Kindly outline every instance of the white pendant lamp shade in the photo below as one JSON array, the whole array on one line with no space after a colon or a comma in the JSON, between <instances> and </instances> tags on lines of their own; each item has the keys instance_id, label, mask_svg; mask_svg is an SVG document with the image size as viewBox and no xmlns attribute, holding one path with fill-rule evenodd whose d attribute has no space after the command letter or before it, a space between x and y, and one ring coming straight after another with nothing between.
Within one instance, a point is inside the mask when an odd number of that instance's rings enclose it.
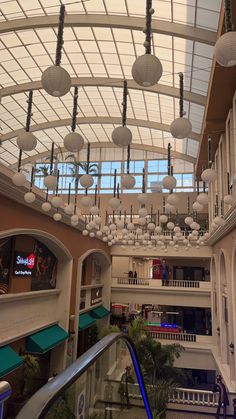
<instances>
[{"instance_id":1,"label":"white pendant lamp shade","mask_svg":"<svg viewBox=\"0 0 236 419\"><path fill-rule=\"evenodd\" d=\"M193 222L193 218L189 216L187 217L186 217L184 221L185 221L185 224L190 226Z\"/></svg>"},{"instance_id":2,"label":"white pendant lamp shade","mask_svg":"<svg viewBox=\"0 0 236 419\"><path fill-rule=\"evenodd\" d=\"M52 196L51 202L52 206L56 208L61 207L63 203L63 201L61 197L59 196L54 196L53 198Z\"/></svg>"},{"instance_id":3,"label":"white pendant lamp shade","mask_svg":"<svg viewBox=\"0 0 236 419\"><path fill-rule=\"evenodd\" d=\"M30 151L34 150L37 144L37 140L35 136L31 133L33 132L26 131L21 132L17 138L17 143L18 147L24 151Z\"/></svg>"},{"instance_id":4,"label":"white pendant lamp shade","mask_svg":"<svg viewBox=\"0 0 236 419\"><path fill-rule=\"evenodd\" d=\"M168 217L164 214L160 216L160 222L164 224L167 223L168 219Z\"/></svg>"},{"instance_id":5,"label":"white pendant lamp shade","mask_svg":"<svg viewBox=\"0 0 236 419\"><path fill-rule=\"evenodd\" d=\"M163 70L162 65L159 59L155 56L151 54L145 54L138 57L135 61L132 67L132 76L135 82L139 85L143 87L149 87L154 85L158 82L162 75Z\"/></svg>"},{"instance_id":6,"label":"white pendant lamp shade","mask_svg":"<svg viewBox=\"0 0 236 419\"><path fill-rule=\"evenodd\" d=\"M231 67L236 65L236 32L234 31L229 31L219 37L215 45L215 58L218 63L222 66L227 67Z\"/></svg>"},{"instance_id":7,"label":"white pendant lamp shade","mask_svg":"<svg viewBox=\"0 0 236 419\"><path fill-rule=\"evenodd\" d=\"M84 140L82 136L79 133L75 132L70 132L69 135L68 133L64 139L64 146L66 149L67 150L71 152L78 152L83 148L84 144Z\"/></svg>"},{"instance_id":8,"label":"white pendant lamp shade","mask_svg":"<svg viewBox=\"0 0 236 419\"><path fill-rule=\"evenodd\" d=\"M215 170L210 168L208 168L203 171L201 175L202 181L207 183L211 183L215 181L217 177L217 174Z\"/></svg>"},{"instance_id":9,"label":"white pendant lamp shade","mask_svg":"<svg viewBox=\"0 0 236 419\"><path fill-rule=\"evenodd\" d=\"M53 219L56 221L60 221L62 219L62 215L60 213L56 213L53 215Z\"/></svg>"},{"instance_id":10,"label":"white pendant lamp shade","mask_svg":"<svg viewBox=\"0 0 236 419\"><path fill-rule=\"evenodd\" d=\"M216 216L213 221L213 223L214 223L218 226L223 226L225 224L225 220L221 217L220 216Z\"/></svg>"},{"instance_id":11,"label":"white pendant lamp shade","mask_svg":"<svg viewBox=\"0 0 236 419\"><path fill-rule=\"evenodd\" d=\"M165 205L165 211L168 213L174 213L175 211L175 206L172 205L168 203Z\"/></svg>"},{"instance_id":12,"label":"white pendant lamp shade","mask_svg":"<svg viewBox=\"0 0 236 419\"><path fill-rule=\"evenodd\" d=\"M26 194L25 192L24 198L25 202L26 202L30 204L34 202L36 198L35 194L32 192L27 192Z\"/></svg>"},{"instance_id":13,"label":"white pendant lamp shade","mask_svg":"<svg viewBox=\"0 0 236 419\"><path fill-rule=\"evenodd\" d=\"M75 214L71 216L71 223L78 223L79 219L78 215L76 214Z\"/></svg>"},{"instance_id":14,"label":"white pendant lamp shade","mask_svg":"<svg viewBox=\"0 0 236 419\"><path fill-rule=\"evenodd\" d=\"M121 204L119 199L115 197L112 197L109 201L108 203L110 207L114 210L117 210L120 206Z\"/></svg>"},{"instance_id":15,"label":"white pendant lamp shade","mask_svg":"<svg viewBox=\"0 0 236 419\"><path fill-rule=\"evenodd\" d=\"M175 226L174 229L175 234L178 233L182 232L181 231L180 227L179 226Z\"/></svg>"},{"instance_id":16,"label":"white pendant lamp shade","mask_svg":"<svg viewBox=\"0 0 236 419\"><path fill-rule=\"evenodd\" d=\"M194 202L192 207L194 208L192 209L198 212L202 212L203 210L203 205L202 205L197 201Z\"/></svg>"},{"instance_id":17,"label":"white pendant lamp shade","mask_svg":"<svg viewBox=\"0 0 236 419\"><path fill-rule=\"evenodd\" d=\"M81 199L81 203L84 207L88 207L92 206L92 198L89 196L83 196Z\"/></svg>"},{"instance_id":18,"label":"white pendant lamp shade","mask_svg":"<svg viewBox=\"0 0 236 419\"><path fill-rule=\"evenodd\" d=\"M57 181L57 177L53 175L49 175L44 177L44 183L45 187L51 190L52 190L56 189Z\"/></svg>"},{"instance_id":19,"label":"white pendant lamp shade","mask_svg":"<svg viewBox=\"0 0 236 419\"><path fill-rule=\"evenodd\" d=\"M129 128L128 128L125 126L119 126L114 129L112 133L112 140L115 145L121 147L126 147L131 144L132 140L132 133Z\"/></svg>"},{"instance_id":20,"label":"white pendant lamp shade","mask_svg":"<svg viewBox=\"0 0 236 419\"><path fill-rule=\"evenodd\" d=\"M87 237L89 233L88 230L84 229L82 232L82 235L86 237L86 235Z\"/></svg>"},{"instance_id":21,"label":"white pendant lamp shade","mask_svg":"<svg viewBox=\"0 0 236 419\"><path fill-rule=\"evenodd\" d=\"M41 78L42 84L42 86L46 92L50 95L55 97L59 97L63 96L69 92L71 85L71 79L69 73L64 69L60 66L56 65L55 65L48 67L43 73Z\"/></svg>"},{"instance_id":22,"label":"white pendant lamp shade","mask_svg":"<svg viewBox=\"0 0 236 419\"><path fill-rule=\"evenodd\" d=\"M116 224L117 225L117 229L121 230L122 229L124 228L124 221L122 220L118 220Z\"/></svg>"},{"instance_id":23,"label":"white pendant lamp shade","mask_svg":"<svg viewBox=\"0 0 236 419\"><path fill-rule=\"evenodd\" d=\"M129 224L128 222L127 229L130 230L134 230L134 228L135 228L133 223L131 221Z\"/></svg>"},{"instance_id":24,"label":"white pendant lamp shade","mask_svg":"<svg viewBox=\"0 0 236 419\"><path fill-rule=\"evenodd\" d=\"M14 185L20 187L25 185L26 179L25 175L23 173L19 172L18 172L14 174L12 178L12 181Z\"/></svg>"},{"instance_id":25,"label":"white pendant lamp shade","mask_svg":"<svg viewBox=\"0 0 236 419\"><path fill-rule=\"evenodd\" d=\"M151 222L149 224L148 222L147 228L148 230L153 231L155 230L155 224Z\"/></svg>"},{"instance_id":26,"label":"white pendant lamp shade","mask_svg":"<svg viewBox=\"0 0 236 419\"><path fill-rule=\"evenodd\" d=\"M198 201L201 205L205 205L204 206L208 204L209 200L208 195L205 193L200 193L197 197L197 203Z\"/></svg>"},{"instance_id":27,"label":"white pendant lamp shade","mask_svg":"<svg viewBox=\"0 0 236 419\"><path fill-rule=\"evenodd\" d=\"M173 230L175 226L173 222L168 222L167 225L168 230Z\"/></svg>"},{"instance_id":28,"label":"white pendant lamp shade","mask_svg":"<svg viewBox=\"0 0 236 419\"><path fill-rule=\"evenodd\" d=\"M137 197L137 201L142 205L146 203L148 199L148 195L145 193L141 193L143 194L139 194Z\"/></svg>"},{"instance_id":29,"label":"white pendant lamp shade","mask_svg":"<svg viewBox=\"0 0 236 419\"><path fill-rule=\"evenodd\" d=\"M178 194L170 194L167 198L167 203L174 206L178 204L179 200L179 199L177 195Z\"/></svg>"},{"instance_id":30,"label":"white pendant lamp shade","mask_svg":"<svg viewBox=\"0 0 236 419\"><path fill-rule=\"evenodd\" d=\"M155 231L155 232L159 234L163 231L162 230L161 226L156 226Z\"/></svg>"},{"instance_id":31,"label":"white pendant lamp shade","mask_svg":"<svg viewBox=\"0 0 236 419\"><path fill-rule=\"evenodd\" d=\"M121 179L121 183L123 187L123 188L127 189L131 189L135 186L136 180L135 182L135 177L133 175L128 174L124 175Z\"/></svg>"},{"instance_id":32,"label":"white pendant lamp shade","mask_svg":"<svg viewBox=\"0 0 236 419\"><path fill-rule=\"evenodd\" d=\"M146 217L148 213L147 209L145 208L140 208L138 211L139 216L142 217Z\"/></svg>"},{"instance_id":33,"label":"white pendant lamp shade","mask_svg":"<svg viewBox=\"0 0 236 419\"><path fill-rule=\"evenodd\" d=\"M99 208L95 205L91 207L90 212L92 215L98 215L99 213Z\"/></svg>"},{"instance_id":34,"label":"white pendant lamp shade","mask_svg":"<svg viewBox=\"0 0 236 419\"><path fill-rule=\"evenodd\" d=\"M41 207L44 212L49 212L51 209L51 204L48 202L44 202Z\"/></svg>"},{"instance_id":35,"label":"white pendant lamp shade","mask_svg":"<svg viewBox=\"0 0 236 419\"><path fill-rule=\"evenodd\" d=\"M144 217L140 217L138 221L139 225L140 225L144 226L146 223L146 219Z\"/></svg>"},{"instance_id":36,"label":"white pendant lamp shade","mask_svg":"<svg viewBox=\"0 0 236 419\"><path fill-rule=\"evenodd\" d=\"M102 221L102 218L99 216L95 216L94 221L96 225L100 225Z\"/></svg>"},{"instance_id":37,"label":"white pendant lamp shade","mask_svg":"<svg viewBox=\"0 0 236 419\"><path fill-rule=\"evenodd\" d=\"M74 212L74 205L70 203L71 204L66 204L65 208L64 209L65 214L70 215L72 215Z\"/></svg>"},{"instance_id":38,"label":"white pendant lamp shade","mask_svg":"<svg viewBox=\"0 0 236 419\"><path fill-rule=\"evenodd\" d=\"M186 118L182 117L179 117L172 122L170 126L170 131L173 137L178 139L182 139L187 138L190 134L192 130L192 126L190 121Z\"/></svg>"},{"instance_id":39,"label":"white pendant lamp shade","mask_svg":"<svg viewBox=\"0 0 236 419\"><path fill-rule=\"evenodd\" d=\"M169 189L170 190L175 188L176 186L176 180L173 176L169 175L165 176L162 182L163 186L165 189Z\"/></svg>"},{"instance_id":40,"label":"white pendant lamp shade","mask_svg":"<svg viewBox=\"0 0 236 419\"><path fill-rule=\"evenodd\" d=\"M112 223L111 223L109 227L110 229L110 231L115 231L116 229L116 224Z\"/></svg>"},{"instance_id":41,"label":"white pendant lamp shade","mask_svg":"<svg viewBox=\"0 0 236 419\"><path fill-rule=\"evenodd\" d=\"M226 195L224 198L224 203L227 205L232 205L233 203L233 197L230 195Z\"/></svg>"},{"instance_id":42,"label":"white pendant lamp shade","mask_svg":"<svg viewBox=\"0 0 236 419\"><path fill-rule=\"evenodd\" d=\"M97 237L102 237L102 233L99 229L96 233Z\"/></svg>"},{"instance_id":43,"label":"white pendant lamp shade","mask_svg":"<svg viewBox=\"0 0 236 419\"><path fill-rule=\"evenodd\" d=\"M190 224L190 228L193 230L199 230L200 227L198 223L194 221Z\"/></svg>"},{"instance_id":44,"label":"white pendant lamp shade","mask_svg":"<svg viewBox=\"0 0 236 419\"><path fill-rule=\"evenodd\" d=\"M80 181L81 186L85 188L89 188L92 187L92 186L94 182L93 177L89 174L85 174L81 176Z\"/></svg>"}]
</instances>

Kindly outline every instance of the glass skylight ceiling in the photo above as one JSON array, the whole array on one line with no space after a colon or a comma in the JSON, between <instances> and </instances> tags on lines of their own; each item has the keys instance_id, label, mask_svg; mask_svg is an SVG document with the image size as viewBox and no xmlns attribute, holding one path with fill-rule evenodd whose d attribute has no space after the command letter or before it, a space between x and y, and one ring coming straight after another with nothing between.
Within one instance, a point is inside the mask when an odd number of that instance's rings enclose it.
<instances>
[{"instance_id":1,"label":"glass skylight ceiling","mask_svg":"<svg viewBox=\"0 0 236 419\"><path fill-rule=\"evenodd\" d=\"M32 126L38 139L37 149L30 153L23 153L23 158L46 152L50 149L52 140L63 146L63 138L68 132L71 116L72 94L68 94L60 99L49 96L42 90L38 90L42 72L54 62L57 27L51 28L49 23L45 28L28 24L26 17L42 16L42 20L49 15L55 15L57 21L61 2L57 0L0 0L0 22L11 23L11 28L6 32L0 30L0 76L2 103L0 109L2 144L0 151L0 161L7 165L16 163L18 151L15 131L24 127L27 107L26 102L28 90L34 88ZM122 88L116 87L115 79L132 81L131 69L136 57L144 53L142 28L145 23L145 0L88 0L84 1L64 0L67 14L73 14L112 15L139 18L140 31L133 29L121 29L115 23L110 27L99 27L95 23L91 26L76 26L66 27L64 31L64 45L62 65L79 84L79 125L78 130L88 142L110 143L112 130L119 124L121 112ZM205 44L194 39L193 33L186 39L168 34L155 33L153 35L153 50L163 64L163 75L159 83L162 87L162 94L151 89L144 91L139 89L129 88L128 112L128 125L133 133L133 144L165 148L170 141L174 151L189 156L190 161L197 156L199 136L201 129L212 61L214 43L207 40ZM156 20L188 25L189 34L195 28L216 32L219 18L220 0L177 0L153 0L154 13L153 24ZM185 111L192 123L193 133L189 139L175 140L168 131L168 127L174 118L178 116L178 99L174 97L178 88L180 70L185 75L185 90L190 93L189 100L185 100ZM23 25L31 28L14 31L14 26L19 24L14 19L24 19Z\"/></svg>"}]
</instances>

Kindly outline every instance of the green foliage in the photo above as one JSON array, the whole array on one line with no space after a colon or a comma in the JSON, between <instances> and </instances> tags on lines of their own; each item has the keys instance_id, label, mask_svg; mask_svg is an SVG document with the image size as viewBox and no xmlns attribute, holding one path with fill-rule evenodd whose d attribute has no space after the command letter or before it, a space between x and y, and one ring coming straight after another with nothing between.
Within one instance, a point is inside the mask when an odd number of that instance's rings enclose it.
<instances>
[{"instance_id":1,"label":"green foliage","mask_svg":"<svg viewBox=\"0 0 236 419\"><path fill-rule=\"evenodd\" d=\"M142 339L146 337L146 332L144 322L145 321L141 318L135 318L130 326L128 331L129 337L133 340L134 344L138 344Z\"/></svg>"},{"instance_id":2,"label":"green foliage","mask_svg":"<svg viewBox=\"0 0 236 419\"><path fill-rule=\"evenodd\" d=\"M74 413L70 410L67 404L66 399L62 398L59 399L59 400L54 403L54 404L50 409L50 410L46 416L45 419L71 419L75 418L75 417Z\"/></svg>"},{"instance_id":3,"label":"green foliage","mask_svg":"<svg viewBox=\"0 0 236 419\"><path fill-rule=\"evenodd\" d=\"M32 355L28 354L24 356L24 360L23 364L22 377L20 388L20 390L18 396L25 397L31 394L32 390L32 385L35 378L36 378L40 371L40 367L39 365L38 358Z\"/></svg>"},{"instance_id":4,"label":"green foliage","mask_svg":"<svg viewBox=\"0 0 236 419\"><path fill-rule=\"evenodd\" d=\"M176 385L173 380L166 380L162 379L157 381L156 385L152 386L149 390L149 400L152 407L153 413L153 418L156 419L160 419L165 418L168 401L171 394L172 394L176 387Z\"/></svg>"},{"instance_id":5,"label":"green foliage","mask_svg":"<svg viewBox=\"0 0 236 419\"><path fill-rule=\"evenodd\" d=\"M99 334L99 339L101 339L106 336L110 334L111 333L120 333L120 330L118 326L114 325L106 325L106 326L102 328Z\"/></svg>"},{"instance_id":6,"label":"green foliage","mask_svg":"<svg viewBox=\"0 0 236 419\"><path fill-rule=\"evenodd\" d=\"M48 165L44 165L42 166L38 166L40 167L36 169L36 173L40 173L45 177L49 175L50 173L50 167L49 169Z\"/></svg>"}]
</instances>

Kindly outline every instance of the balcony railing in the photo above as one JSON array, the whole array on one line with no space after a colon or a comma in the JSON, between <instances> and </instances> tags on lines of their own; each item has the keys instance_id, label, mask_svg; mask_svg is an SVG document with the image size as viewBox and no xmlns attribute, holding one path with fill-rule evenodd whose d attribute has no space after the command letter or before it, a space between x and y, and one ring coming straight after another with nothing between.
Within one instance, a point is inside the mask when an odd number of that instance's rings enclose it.
<instances>
[{"instance_id":1,"label":"balcony railing","mask_svg":"<svg viewBox=\"0 0 236 419\"><path fill-rule=\"evenodd\" d=\"M173 280L171 279L167 280L147 278L137 278L117 277L112 277L112 287L124 285L128 287L131 286L140 286L154 288L170 287L179 288L184 288L188 289L191 288L199 289L203 291L211 291L211 285L210 281L204 281L182 280Z\"/></svg>"},{"instance_id":2,"label":"balcony railing","mask_svg":"<svg viewBox=\"0 0 236 419\"><path fill-rule=\"evenodd\" d=\"M193 334L183 333L161 332L153 331L148 331L148 336L154 339L161 340L168 340L182 342L196 342L197 338L197 335Z\"/></svg>"}]
</instances>

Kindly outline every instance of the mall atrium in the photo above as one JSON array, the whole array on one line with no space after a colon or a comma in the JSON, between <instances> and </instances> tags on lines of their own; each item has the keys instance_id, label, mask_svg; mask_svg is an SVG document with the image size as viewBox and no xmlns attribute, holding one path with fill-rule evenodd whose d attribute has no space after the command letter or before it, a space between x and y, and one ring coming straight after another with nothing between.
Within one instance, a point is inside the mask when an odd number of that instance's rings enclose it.
<instances>
[{"instance_id":1,"label":"mall atrium","mask_svg":"<svg viewBox=\"0 0 236 419\"><path fill-rule=\"evenodd\" d=\"M160 418L151 407L151 383L145 380L145 368L140 369L132 342L127 338L132 322L143 320L145 337L160 346L181 344L181 356L176 356L174 367L189 379L168 394L168 418L202 418L206 413L213 415L221 402L212 389L219 374L229 399L228 414L233 415L233 400L236 396L236 147L236 3L229 0L0 0L0 320L0 417L5 419L64 418L125 418L129 406L129 418ZM137 374L128 384L129 368ZM124 373L126 390L120 390ZM110 335L119 328L123 335Z\"/></svg>"}]
</instances>

